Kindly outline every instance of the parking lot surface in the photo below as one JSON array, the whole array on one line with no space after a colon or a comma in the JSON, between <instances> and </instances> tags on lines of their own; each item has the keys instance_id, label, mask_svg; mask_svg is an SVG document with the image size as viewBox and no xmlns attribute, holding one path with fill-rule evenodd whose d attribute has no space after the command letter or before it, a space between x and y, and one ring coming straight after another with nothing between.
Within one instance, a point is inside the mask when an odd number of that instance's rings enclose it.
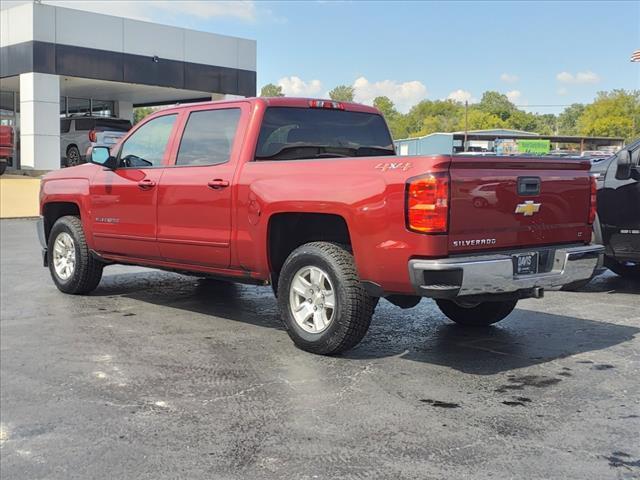
<instances>
[{"instance_id":1,"label":"parking lot surface","mask_svg":"<svg viewBox=\"0 0 640 480\"><path fill-rule=\"evenodd\" d=\"M140 268L117 266L107 268L99 289L88 297L67 296L57 291L42 265L34 224L31 220L0 221L1 239L1 414L0 423L1 477L5 479L183 478L232 479L564 478L569 479L640 478L640 286L607 272L580 292L548 292L544 299L521 301L513 314L495 327L471 332L451 324L428 299L415 308L404 311L381 299L367 337L355 350L334 359L297 351L281 326L271 288L234 285Z\"/></svg>"}]
</instances>

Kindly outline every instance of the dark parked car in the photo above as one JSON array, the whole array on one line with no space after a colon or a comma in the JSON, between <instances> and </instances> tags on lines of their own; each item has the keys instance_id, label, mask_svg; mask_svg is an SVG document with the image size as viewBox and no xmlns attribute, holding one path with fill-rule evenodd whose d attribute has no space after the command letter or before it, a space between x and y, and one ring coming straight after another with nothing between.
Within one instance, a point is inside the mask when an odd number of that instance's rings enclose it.
<instances>
[{"instance_id":1,"label":"dark parked car","mask_svg":"<svg viewBox=\"0 0 640 480\"><path fill-rule=\"evenodd\" d=\"M604 265L619 275L630 278L640 279L640 138L626 146L615 155L600 161L592 161L592 173L599 174L597 195L598 217L594 225L594 234L596 243L603 244L605 248Z\"/></svg>"}]
</instances>

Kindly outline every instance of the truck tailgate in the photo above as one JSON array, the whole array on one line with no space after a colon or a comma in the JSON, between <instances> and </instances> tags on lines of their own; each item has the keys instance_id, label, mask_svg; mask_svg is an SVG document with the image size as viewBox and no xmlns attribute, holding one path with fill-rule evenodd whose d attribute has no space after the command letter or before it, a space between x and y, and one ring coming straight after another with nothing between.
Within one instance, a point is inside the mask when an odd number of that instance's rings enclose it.
<instances>
[{"instance_id":1,"label":"truck tailgate","mask_svg":"<svg viewBox=\"0 0 640 480\"><path fill-rule=\"evenodd\" d=\"M590 190L589 161L542 158L453 156L450 171L451 180L449 234L449 247L451 253L537 246L567 243L588 243L591 238L591 228L588 223Z\"/></svg>"}]
</instances>

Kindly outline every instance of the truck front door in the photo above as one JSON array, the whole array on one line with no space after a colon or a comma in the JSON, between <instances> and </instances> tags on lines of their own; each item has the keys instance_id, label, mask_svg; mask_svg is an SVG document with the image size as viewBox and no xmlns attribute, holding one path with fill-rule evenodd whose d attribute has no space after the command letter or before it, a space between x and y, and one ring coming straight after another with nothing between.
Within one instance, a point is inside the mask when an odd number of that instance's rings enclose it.
<instances>
[{"instance_id":1,"label":"truck front door","mask_svg":"<svg viewBox=\"0 0 640 480\"><path fill-rule=\"evenodd\" d=\"M217 108L210 105L194 108L187 112L181 120L183 125L181 139L176 144L173 165L167 167L160 182L158 193L158 243L161 255L164 260L177 263L222 268L226 268L230 265L231 216L233 181L242 141L236 133L244 131L240 123L249 116L248 105L240 103L236 104L226 104Z\"/></svg>"},{"instance_id":2,"label":"truck front door","mask_svg":"<svg viewBox=\"0 0 640 480\"><path fill-rule=\"evenodd\" d=\"M91 184L91 220L96 250L102 253L152 259L160 257L156 241L158 187L168 156L170 140L176 123L177 114L170 114L150 119L138 128L124 141L118 154L119 166L115 170L101 169L93 178Z\"/></svg>"}]
</instances>

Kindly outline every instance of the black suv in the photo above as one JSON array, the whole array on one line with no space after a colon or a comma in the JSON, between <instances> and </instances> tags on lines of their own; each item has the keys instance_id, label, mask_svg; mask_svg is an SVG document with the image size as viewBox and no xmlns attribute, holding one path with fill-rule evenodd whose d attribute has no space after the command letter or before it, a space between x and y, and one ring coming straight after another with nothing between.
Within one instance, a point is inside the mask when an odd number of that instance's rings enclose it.
<instances>
[{"instance_id":1,"label":"black suv","mask_svg":"<svg viewBox=\"0 0 640 480\"><path fill-rule=\"evenodd\" d=\"M595 241L605 246L604 265L617 274L627 278L640 279L640 139L626 146L615 155L606 159L593 161L592 173L599 175L597 196L598 206L598 213L594 228Z\"/></svg>"}]
</instances>

